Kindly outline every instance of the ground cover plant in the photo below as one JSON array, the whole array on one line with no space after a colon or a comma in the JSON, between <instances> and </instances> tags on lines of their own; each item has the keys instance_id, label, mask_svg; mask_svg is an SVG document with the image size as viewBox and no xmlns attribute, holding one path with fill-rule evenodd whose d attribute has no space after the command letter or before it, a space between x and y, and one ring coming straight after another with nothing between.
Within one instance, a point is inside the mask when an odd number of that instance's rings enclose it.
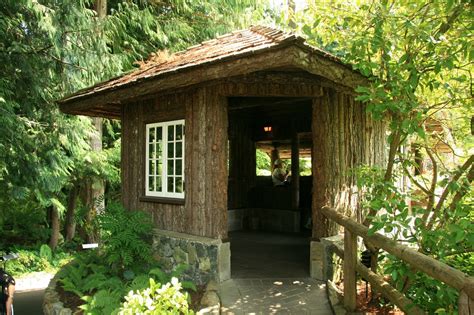
<instances>
[{"instance_id":1,"label":"ground cover plant","mask_svg":"<svg viewBox=\"0 0 474 315\"><path fill-rule=\"evenodd\" d=\"M178 279L187 266L183 265L179 266L170 274L164 273L152 259L151 250L151 240L152 226L150 217L146 213L138 211L127 211L119 204L111 204L104 213L98 216L99 229L101 232L99 249L79 253L71 264L65 267L59 274L59 282L63 290L74 293L85 302L80 308L89 314L111 314L118 311L126 296L129 298L125 309L135 309L139 307L136 295L150 294L153 304L159 309L165 310L176 302L180 305L177 309L183 310L187 308L188 298L187 293L181 292L181 288L195 290L196 288L193 283L185 281L179 283ZM157 292L161 292L163 297L156 296Z\"/></svg>"},{"instance_id":2,"label":"ground cover plant","mask_svg":"<svg viewBox=\"0 0 474 315\"><path fill-rule=\"evenodd\" d=\"M9 261L5 265L8 273L17 278L25 276L33 272L39 272L43 271L51 273L55 273L63 266L72 260L73 256L72 254L66 251L59 249L53 252L49 246L45 244L38 247L32 246L28 247L22 246L14 246L9 249L8 253L15 252L19 256L17 259ZM0 252L0 255L8 254L6 252Z\"/></svg>"}]
</instances>

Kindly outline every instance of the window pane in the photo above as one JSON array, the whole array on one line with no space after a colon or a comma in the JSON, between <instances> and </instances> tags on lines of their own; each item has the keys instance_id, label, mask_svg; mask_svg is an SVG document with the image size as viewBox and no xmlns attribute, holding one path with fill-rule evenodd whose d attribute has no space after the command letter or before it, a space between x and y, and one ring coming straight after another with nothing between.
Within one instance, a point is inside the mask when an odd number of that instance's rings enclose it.
<instances>
[{"instance_id":1,"label":"window pane","mask_svg":"<svg viewBox=\"0 0 474 315\"><path fill-rule=\"evenodd\" d=\"M149 128L149 143L153 143L155 140L155 128Z\"/></svg>"},{"instance_id":2,"label":"window pane","mask_svg":"<svg viewBox=\"0 0 474 315\"><path fill-rule=\"evenodd\" d=\"M176 157L182 157L182 151L183 143L181 142L176 142Z\"/></svg>"},{"instance_id":3,"label":"window pane","mask_svg":"<svg viewBox=\"0 0 474 315\"><path fill-rule=\"evenodd\" d=\"M156 175L155 167L155 163L154 160L149 160L149 175Z\"/></svg>"},{"instance_id":4,"label":"window pane","mask_svg":"<svg viewBox=\"0 0 474 315\"><path fill-rule=\"evenodd\" d=\"M148 189L150 191L154 191L155 189L155 185L154 187L155 183L154 176L149 176Z\"/></svg>"},{"instance_id":5,"label":"window pane","mask_svg":"<svg viewBox=\"0 0 474 315\"><path fill-rule=\"evenodd\" d=\"M168 192L174 192L174 177L168 177Z\"/></svg>"},{"instance_id":6,"label":"window pane","mask_svg":"<svg viewBox=\"0 0 474 315\"><path fill-rule=\"evenodd\" d=\"M174 143L172 142L170 143L168 143L168 158L173 158L174 156Z\"/></svg>"},{"instance_id":7,"label":"window pane","mask_svg":"<svg viewBox=\"0 0 474 315\"><path fill-rule=\"evenodd\" d=\"M168 175L174 175L174 160L168 160L168 167L167 171Z\"/></svg>"},{"instance_id":8,"label":"window pane","mask_svg":"<svg viewBox=\"0 0 474 315\"><path fill-rule=\"evenodd\" d=\"M168 126L168 141L173 141L174 139L174 125L170 125L172 126Z\"/></svg>"},{"instance_id":9,"label":"window pane","mask_svg":"<svg viewBox=\"0 0 474 315\"><path fill-rule=\"evenodd\" d=\"M183 137L183 125L176 125L176 140L181 140Z\"/></svg>"},{"instance_id":10,"label":"window pane","mask_svg":"<svg viewBox=\"0 0 474 315\"><path fill-rule=\"evenodd\" d=\"M181 175L183 174L182 169L182 161L181 159L177 159L176 162L176 170L175 174L177 175Z\"/></svg>"},{"instance_id":11,"label":"window pane","mask_svg":"<svg viewBox=\"0 0 474 315\"><path fill-rule=\"evenodd\" d=\"M161 176L157 176L156 179L156 191L158 192L162 192L162 187Z\"/></svg>"},{"instance_id":12,"label":"window pane","mask_svg":"<svg viewBox=\"0 0 474 315\"><path fill-rule=\"evenodd\" d=\"M155 158L155 149L154 144L149 144L149 158Z\"/></svg>"},{"instance_id":13,"label":"window pane","mask_svg":"<svg viewBox=\"0 0 474 315\"><path fill-rule=\"evenodd\" d=\"M183 184L182 177L176 177L176 192L178 193L182 193L184 189L183 188Z\"/></svg>"},{"instance_id":14,"label":"window pane","mask_svg":"<svg viewBox=\"0 0 474 315\"><path fill-rule=\"evenodd\" d=\"M158 127L156 128L157 134L156 140L158 141L161 141L162 139L162 127Z\"/></svg>"},{"instance_id":15,"label":"window pane","mask_svg":"<svg viewBox=\"0 0 474 315\"><path fill-rule=\"evenodd\" d=\"M160 158L158 161L157 159L157 175L161 175L163 170L162 169L162 162Z\"/></svg>"},{"instance_id":16,"label":"window pane","mask_svg":"<svg viewBox=\"0 0 474 315\"><path fill-rule=\"evenodd\" d=\"M160 140L157 144L156 142L156 148L157 154L156 152L157 158L161 157L162 151L162 143Z\"/></svg>"}]
</instances>

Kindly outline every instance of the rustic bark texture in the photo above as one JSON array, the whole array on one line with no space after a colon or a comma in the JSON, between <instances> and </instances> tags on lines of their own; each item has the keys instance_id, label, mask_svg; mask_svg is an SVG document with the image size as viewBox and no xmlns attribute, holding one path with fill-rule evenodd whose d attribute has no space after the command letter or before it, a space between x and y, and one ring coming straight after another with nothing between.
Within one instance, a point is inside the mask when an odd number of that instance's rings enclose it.
<instances>
[{"instance_id":1,"label":"rustic bark texture","mask_svg":"<svg viewBox=\"0 0 474 315\"><path fill-rule=\"evenodd\" d=\"M359 199L355 185L355 177L349 170L361 164L373 165L382 161L384 148L383 139L384 133L383 124L372 121L365 112L362 104L355 102L352 94L345 94L335 85L330 88L327 80L301 71L268 71L232 77L222 81L175 91L148 99L126 104L122 108L122 166L123 200L126 208L147 210L152 214L155 224L159 228L197 235L219 238L227 238L227 189L230 188L229 208L245 207L248 193L255 179L255 146L249 124L242 120L232 118L239 110L232 111L228 130L228 97L250 96L257 97L307 97L313 99L313 205L313 236L317 238L333 234L337 229L335 224L330 225L320 211L321 207L327 204L341 207L347 213L356 215L359 221L363 215L356 211ZM145 198L145 124L185 118L186 128L185 170L186 182L186 196L183 204L172 204ZM230 182L227 176L228 135L230 135L230 152L234 159L230 161ZM233 175L240 171L238 178Z\"/></svg>"},{"instance_id":2,"label":"rustic bark texture","mask_svg":"<svg viewBox=\"0 0 474 315\"><path fill-rule=\"evenodd\" d=\"M122 194L125 207L133 210L138 209L150 212L157 228L203 236L218 238L225 238L227 231L227 109L225 101L215 90L203 87L183 93L170 94L151 100L128 104L123 108L122 117ZM172 204L162 201L145 198L145 145L146 123L185 119L186 128L185 141L185 176L186 188L184 204Z\"/></svg>"},{"instance_id":3,"label":"rustic bark texture","mask_svg":"<svg viewBox=\"0 0 474 315\"><path fill-rule=\"evenodd\" d=\"M355 266L357 262L357 236L353 234L349 230L345 230L344 235L344 259L343 263L344 279L344 305L347 311L351 312L355 311L356 307L356 299L357 295L356 286L356 280L357 282Z\"/></svg>"},{"instance_id":4,"label":"rustic bark texture","mask_svg":"<svg viewBox=\"0 0 474 315\"><path fill-rule=\"evenodd\" d=\"M70 241L74 238L76 229L75 215L75 211L77 203L79 188L77 184L74 184L72 188L70 189L67 200L67 207L65 219L65 239L66 241Z\"/></svg>"},{"instance_id":5,"label":"rustic bark texture","mask_svg":"<svg viewBox=\"0 0 474 315\"><path fill-rule=\"evenodd\" d=\"M324 95L319 98L314 98L313 105L313 121L312 125L313 143L313 154L312 158L313 172L313 238L318 239L338 233L338 226L334 222L330 222L320 211L323 206L328 205L342 211L347 215L355 218L358 222L362 221L363 214L359 208L360 196L356 184L356 180L353 169L362 165L382 165L384 160L385 126L383 122L373 120L365 110L364 105L354 100L353 96L328 88L324 88Z\"/></svg>"},{"instance_id":6,"label":"rustic bark texture","mask_svg":"<svg viewBox=\"0 0 474 315\"><path fill-rule=\"evenodd\" d=\"M57 247L59 239L60 231L60 227L59 212L56 206L54 205L52 206L51 207L51 234L49 244L50 248L54 250Z\"/></svg>"},{"instance_id":7,"label":"rustic bark texture","mask_svg":"<svg viewBox=\"0 0 474 315\"><path fill-rule=\"evenodd\" d=\"M300 201L300 189L299 154L299 141L297 132L295 127L293 127L293 132L291 148L291 187L292 209L299 209Z\"/></svg>"},{"instance_id":8,"label":"rustic bark texture","mask_svg":"<svg viewBox=\"0 0 474 315\"><path fill-rule=\"evenodd\" d=\"M229 124L229 139L230 149L229 154L230 160L229 160L228 205L229 209L235 209L248 207L248 197L250 189L255 186L256 176L256 148L254 140L252 138L252 129L249 122L241 117L237 116L231 116Z\"/></svg>"}]
</instances>

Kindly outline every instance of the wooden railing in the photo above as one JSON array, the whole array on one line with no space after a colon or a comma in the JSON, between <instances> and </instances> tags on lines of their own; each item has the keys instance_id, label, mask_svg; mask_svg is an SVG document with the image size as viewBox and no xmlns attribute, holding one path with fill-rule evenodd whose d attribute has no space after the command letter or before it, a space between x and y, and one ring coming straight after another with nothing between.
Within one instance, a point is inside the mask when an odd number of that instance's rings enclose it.
<instances>
[{"instance_id":1,"label":"wooden railing","mask_svg":"<svg viewBox=\"0 0 474 315\"><path fill-rule=\"evenodd\" d=\"M430 257L422 254L413 249L401 244L378 233L369 236L368 228L343 215L331 208L327 207L323 207L322 212L327 218L334 221L344 227L344 251L335 251L343 260L344 286L344 306L349 311L354 311L356 307L356 273L359 273L365 280L369 281L374 288L402 310L408 314L424 314L424 312L405 296L385 282L382 277L376 274L358 262L357 255L357 236L361 237L367 242L376 247L384 250L409 264L413 269L425 273L433 278L443 282L459 291L458 310L460 315L474 314L474 277L469 276L460 271Z\"/></svg>"}]
</instances>

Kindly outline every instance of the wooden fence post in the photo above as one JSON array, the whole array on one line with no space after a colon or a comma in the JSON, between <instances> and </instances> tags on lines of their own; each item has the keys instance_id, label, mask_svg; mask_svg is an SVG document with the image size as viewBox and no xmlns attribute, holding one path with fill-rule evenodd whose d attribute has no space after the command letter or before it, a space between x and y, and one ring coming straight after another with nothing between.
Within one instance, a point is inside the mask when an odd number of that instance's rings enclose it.
<instances>
[{"instance_id":1,"label":"wooden fence post","mask_svg":"<svg viewBox=\"0 0 474 315\"><path fill-rule=\"evenodd\" d=\"M357 252L357 236L351 232L347 228L344 231L344 259L343 263L344 281L344 305L348 312L355 311L356 307L356 274Z\"/></svg>"},{"instance_id":2,"label":"wooden fence post","mask_svg":"<svg viewBox=\"0 0 474 315\"><path fill-rule=\"evenodd\" d=\"M458 304L458 309L459 315L473 315L474 313L474 300L471 299L466 292L462 290L459 295Z\"/></svg>"}]
</instances>

